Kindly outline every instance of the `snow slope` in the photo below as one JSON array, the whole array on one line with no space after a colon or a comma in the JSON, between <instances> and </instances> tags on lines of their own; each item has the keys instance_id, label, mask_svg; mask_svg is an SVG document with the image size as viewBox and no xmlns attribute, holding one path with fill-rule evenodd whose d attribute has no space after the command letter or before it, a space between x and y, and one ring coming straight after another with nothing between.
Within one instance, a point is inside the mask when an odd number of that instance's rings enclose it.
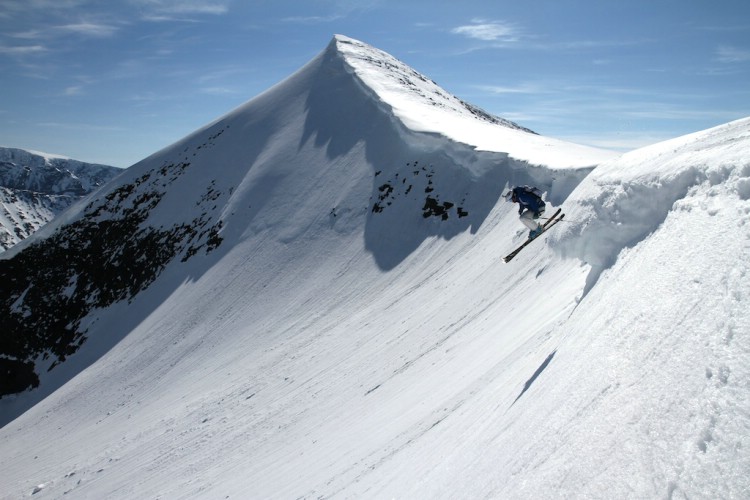
<instances>
[{"instance_id":1,"label":"snow slope","mask_svg":"<svg viewBox=\"0 0 750 500\"><path fill-rule=\"evenodd\" d=\"M593 166L613 156L613 152L569 143L552 138L540 136L517 124L490 114L449 94L434 82L417 72L389 54L361 42L338 34L336 38L338 49L345 59L349 68L363 81L365 90L386 106L411 130L442 135L464 144L470 145L482 151L506 153L512 157L537 165L577 168L583 166Z\"/></svg>"},{"instance_id":2,"label":"snow slope","mask_svg":"<svg viewBox=\"0 0 750 500\"><path fill-rule=\"evenodd\" d=\"M39 370L39 388L0 399L6 424L0 431L1 498L188 498L390 497L413 498L667 497L674 498L740 498L750 491L747 278L750 119L630 153L590 170L603 156L552 140L561 163L532 163L540 137L501 121L474 118L498 131L493 148L458 141L449 130L427 130L431 123L414 124L422 103L396 84L382 84L407 103L400 107L373 82L380 51L338 36L324 52L287 80L192 135L136 165L86 205L82 204L0 258L0 272L53 240L57 252L72 227L115 225L138 213L136 229L103 251L126 260L129 240L167 238L175 252L143 287L121 289L84 274L42 274L88 311L78 322L87 339L64 362L50 354L33 365L60 361L52 371ZM538 183L568 214L550 237L532 244L507 266L500 258L526 237L514 208L499 196L509 184ZM32 283L12 302L12 310L33 319ZM107 285L96 297L79 294L85 283ZM449 98L441 113L464 114ZM393 80L409 69L388 67ZM102 293L118 298L106 306Z\"/></svg>"},{"instance_id":3,"label":"snow slope","mask_svg":"<svg viewBox=\"0 0 750 500\"><path fill-rule=\"evenodd\" d=\"M119 174L121 170L114 167L86 163L57 155L19 149L0 147L0 251L7 249L27 237L84 196L92 192Z\"/></svg>"}]
</instances>

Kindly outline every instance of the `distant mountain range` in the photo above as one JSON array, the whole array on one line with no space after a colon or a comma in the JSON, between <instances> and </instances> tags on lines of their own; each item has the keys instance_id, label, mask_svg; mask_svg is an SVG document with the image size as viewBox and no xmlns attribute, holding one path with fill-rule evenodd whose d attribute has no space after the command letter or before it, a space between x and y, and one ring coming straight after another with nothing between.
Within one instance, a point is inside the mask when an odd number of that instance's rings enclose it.
<instances>
[{"instance_id":1,"label":"distant mountain range","mask_svg":"<svg viewBox=\"0 0 750 500\"><path fill-rule=\"evenodd\" d=\"M0 251L4 251L29 236L75 202L98 188L121 173L122 169L110 166L82 162L64 157L14 148L0 147Z\"/></svg>"}]
</instances>

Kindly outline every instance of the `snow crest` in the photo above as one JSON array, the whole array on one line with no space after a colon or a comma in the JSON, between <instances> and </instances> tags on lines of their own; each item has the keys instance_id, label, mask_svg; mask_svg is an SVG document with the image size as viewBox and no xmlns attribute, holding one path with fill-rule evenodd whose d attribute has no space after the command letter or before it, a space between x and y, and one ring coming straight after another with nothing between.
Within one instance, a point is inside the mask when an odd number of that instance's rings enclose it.
<instances>
[{"instance_id":1,"label":"snow crest","mask_svg":"<svg viewBox=\"0 0 750 500\"><path fill-rule=\"evenodd\" d=\"M725 125L658 144L629 153L597 167L578 187L566 202L567 222L552 240L556 249L565 256L574 256L593 267L588 289L592 286L601 271L612 266L623 249L635 246L659 228L672 210L689 209L691 202L706 207L719 192L725 192L746 200L750 199L750 163L747 158L747 152L750 147L750 119L743 119ZM702 201L695 200L699 190L704 197Z\"/></svg>"},{"instance_id":2,"label":"snow crest","mask_svg":"<svg viewBox=\"0 0 750 500\"><path fill-rule=\"evenodd\" d=\"M367 81L369 85L388 101L392 102L398 110L406 107L423 106L428 110L435 109L447 111L455 115L466 116L489 123L534 134L536 133L511 121L495 116L448 93L433 81L410 67L388 53L354 39L341 35L336 35L332 43L335 48L356 71L361 76Z\"/></svg>"},{"instance_id":3,"label":"snow crest","mask_svg":"<svg viewBox=\"0 0 750 500\"><path fill-rule=\"evenodd\" d=\"M436 134L473 147L480 151L507 153L512 158L538 166L550 166L554 168L589 168L615 156L615 152L578 145L539 135L520 125L487 112L460 99L444 90L436 83L387 53L356 40L337 34L328 48L329 53L339 54L349 69L362 83L363 89L384 106L410 130L431 134Z\"/></svg>"},{"instance_id":4,"label":"snow crest","mask_svg":"<svg viewBox=\"0 0 750 500\"><path fill-rule=\"evenodd\" d=\"M0 496L59 498L314 498L544 498L741 498L750 488L748 474L748 360L750 245L747 121L636 152L591 173L592 158L564 170L570 149L533 134L473 118L504 149L480 151L447 134L446 121L429 133L405 125L417 109L445 110L422 102L396 109L339 50L340 39L296 74L235 111L125 171L120 178L28 239L25 249L0 255L6 307L0 332L17 345L5 359L17 373L38 368L39 389L0 398L0 419L13 417L0 430ZM513 205L499 198L506 183L545 186L549 202L568 211L565 221L506 266L500 258L527 237ZM611 265L581 301L589 269L554 252ZM524 156L553 159L548 165L519 160ZM393 78L392 95L408 95ZM680 261L672 258L673 248L686 249ZM64 335L34 339L34 333Z\"/></svg>"}]
</instances>

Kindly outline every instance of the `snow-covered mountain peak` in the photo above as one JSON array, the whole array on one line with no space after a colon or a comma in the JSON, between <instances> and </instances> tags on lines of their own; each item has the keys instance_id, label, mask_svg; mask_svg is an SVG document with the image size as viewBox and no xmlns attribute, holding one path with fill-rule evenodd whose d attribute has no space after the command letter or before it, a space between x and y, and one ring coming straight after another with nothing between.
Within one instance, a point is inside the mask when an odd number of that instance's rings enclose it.
<instances>
[{"instance_id":1,"label":"snow-covered mountain peak","mask_svg":"<svg viewBox=\"0 0 750 500\"><path fill-rule=\"evenodd\" d=\"M159 497L253 498L372 497L441 498L637 497L734 498L748 491L748 360L750 245L747 123L740 123L607 163L598 176L597 153L479 118L448 106L433 106L393 75L415 77L405 68L376 70L385 57L338 36L331 45L292 76L219 119L134 165L103 189L0 258L0 450L0 483L7 498L136 498ZM548 209L562 207L566 219L507 265L500 258L528 238L515 209L500 196L508 185L533 184L545 191ZM482 134L491 148L483 149L448 127L450 120L429 122L416 111L452 118Z\"/></svg>"},{"instance_id":2,"label":"snow-covered mountain peak","mask_svg":"<svg viewBox=\"0 0 750 500\"><path fill-rule=\"evenodd\" d=\"M569 143L564 141L538 135L529 129L510 121L491 114L452 95L433 81L386 52L354 39L341 35L336 35L328 46L328 52L340 56L349 70L355 74L372 97L388 107L405 126L413 131L438 134L482 151L501 152L534 165L544 165L556 168L574 168L589 167L616 156L614 152Z\"/></svg>"},{"instance_id":3,"label":"snow-covered mountain peak","mask_svg":"<svg viewBox=\"0 0 750 500\"><path fill-rule=\"evenodd\" d=\"M362 42L343 35L336 35L331 44L364 82L393 107L397 114L407 116L415 120L420 116L424 118L430 117L429 110L445 112L446 115L457 115L534 134L534 132L511 121L495 116L448 93L432 80L423 75L388 53Z\"/></svg>"},{"instance_id":4,"label":"snow-covered mountain peak","mask_svg":"<svg viewBox=\"0 0 750 500\"><path fill-rule=\"evenodd\" d=\"M564 199L597 161L598 153L547 139L479 115L389 55L350 39L337 36L329 46L290 77L211 123L127 169L121 176L96 194L3 255L0 264L13 286L6 288L7 323L2 330L13 339L0 361L15 373L15 380L0 389L0 396L39 386L50 388L47 379L59 384L58 368L100 331L94 319L119 303L135 301L170 268L176 280L156 287L163 290L178 286L188 276L208 274L218 258L251 244L266 269L295 269L299 281L326 262L333 268L352 256L337 256L338 248L362 245L368 268L386 272L400 265L425 242L434 238L449 239L467 231L478 231L508 184L536 184L554 203ZM450 130L430 134L413 126L389 104L396 95L407 113L423 110L440 113L444 124L457 121L492 132L497 150L478 151L475 145L450 135ZM419 81L426 92L413 92L405 81ZM442 106L427 104L429 92L440 97ZM261 282L273 282L273 274L262 273ZM48 263L28 270L29 261ZM536 157L530 169L524 155ZM279 245L285 250L265 253Z\"/></svg>"}]
</instances>

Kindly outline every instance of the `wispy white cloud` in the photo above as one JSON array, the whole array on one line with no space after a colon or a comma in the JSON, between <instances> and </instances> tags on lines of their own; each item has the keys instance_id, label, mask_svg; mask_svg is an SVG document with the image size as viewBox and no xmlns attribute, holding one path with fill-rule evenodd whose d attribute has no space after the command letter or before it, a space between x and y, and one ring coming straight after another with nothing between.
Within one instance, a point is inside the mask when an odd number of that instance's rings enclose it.
<instances>
[{"instance_id":1,"label":"wispy white cloud","mask_svg":"<svg viewBox=\"0 0 750 500\"><path fill-rule=\"evenodd\" d=\"M44 52L48 50L45 46L41 45L30 45L12 46L8 46L0 45L0 54L13 55L24 55Z\"/></svg>"},{"instance_id":2,"label":"wispy white cloud","mask_svg":"<svg viewBox=\"0 0 750 500\"><path fill-rule=\"evenodd\" d=\"M474 88L489 94L511 94L544 95L547 99L551 96L569 96L583 96L587 99L592 99L596 96L608 98L613 96L620 100L625 96L645 96L649 94L642 89L620 86L573 83L569 81L555 81L554 83L538 81L531 81L510 85L494 85L488 84L471 86Z\"/></svg>"},{"instance_id":3,"label":"wispy white cloud","mask_svg":"<svg viewBox=\"0 0 750 500\"><path fill-rule=\"evenodd\" d=\"M474 86L477 89L494 94L536 94L548 92L543 86L537 84L527 83L526 83L515 86L481 85Z\"/></svg>"},{"instance_id":4,"label":"wispy white cloud","mask_svg":"<svg viewBox=\"0 0 750 500\"><path fill-rule=\"evenodd\" d=\"M717 58L720 62L727 63L734 63L750 61L750 49L744 49L727 45L722 45L717 48L716 52Z\"/></svg>"},{"instance_id":5,"label":"wispy white cloud","mask_svg":"<svg viewBox=\"0 0 750 500\"><path fill-rule=\"evenodd\" d=\"M641 119L662 120L674 120L678 121L691 120L703 120L708 119L722 121L730 121L737 118L738 110L718 109L684 108L679 108L674 106L662 105L658 103L651 103L651 106L647 107L634 108L629 110L623 111L624 116Z\"/></svg>"},{"instance_id":6,"label":"wispy white cloud","mask_svg":"<svg viewBox=\"0 0 750 500\"><path fill-rule=\"evenodd\" d=\"M70 86L68 87L63 91L63 95L68 96L72 96L81 95L83 92L83 87L80 85L73 85L75 86Z\"/></svg>"},{"instance_id":7,"label":"wispy white cloud","mask_svg":"<svg viewBox=\"0 0 750 500\"><path fill-rule=\"evenodd\" d=\"M88 131L126 131L127 128L115 125L106 125L86 123L60 122L49 121L47 122L40 122L35 125L41 127L57 129Z\"/></svg>"},{"instance_id":8,"label":"wispy white cloud","mask_svg":"<svg viewBox=\"0 0 750 500\"><path fill-rule=\"evenodd\" d=\"M216 86L211 87L205 87L200 89L200 92L210 95L219 96L228 96L239 95L240 93L237 89L233 89L226 87Z\"/></svg>"},{"instance_id":9,"label":"wispy white cloud","mask_svg":"<svg viewBox=\"0 0 750 500\"><path fill-rule=\"evenodd\" d=\"M498 20L495 21L483 19L473 19L470 24L456 27L451 30L452 33L466 36L467 37L484 41L501 42L515 42L519 40L522 34L520 29L514 24Z\"/></svg>"},{"instance_id":10,"label":"wispy white cloud","mask_svg":"<svg viewBox=\"0 0 750 500\"><path fill-rule=\"evenodd\" d=\"M50 26L43 29L36 28L18 32L6 34L10 37L22 40L48 40L73 34L86 37L104 38L114 35L120 28L114 24L86 21L81 21Z\"/></svg>"},{"instance_id":11,"label":"wispy white cloud","mask_svg":"<svg viewBox=\"0 0 750 500\"><path fill-rule=\"evenodd\" d=\"M7 36L18 39L27 40L37 40L44 37L44 31L37 29L32 29L21 32L17 32L13 33L12 32L6 33Z\"/></svg>"},{"instance_id":12,"label":"wispy white cloud","mask_svg":"<svg viewBox=\"0 0 750 500\"><path fill-rule=\"evenodd\" d=\"M588 83L584 84L569 81L556 83L532 82L512 83L506 86L479 85L472 88L499 96L495 109L485 108L497 115L512 120L540 133L578 143L619 151L626 151L671 138L684 133L685 124L724 123L747 115L747 110L729 108L725 106L704 106L702 94L674 92L665 98L663 90L636 88L626 86ZM592 122L599 122L601 126L592 126Z\"/></svg>"},{"instance_id":13,"label":"wispy white cloud","mask_svg":"<svg viewBox=\"0 0 750 500\"><path fill-rule=\"evenodd\" d=\"M738 24L716 25L703 25L695 26L694 28L701 31L724 32L733 32L746 31L750 30L750 24L744 23L746 24Z\"/></svg>"},{"instance_id":14,"label":"wispy white cloud","mask_svg":"<svg viewBox=\"0 0 750 500\"><path fill-rule=\"evenodd\" d=\"M319 2L321 9L326 9L321 13L310 15L288 16L280 19L281 22L311 25L329 23L355 16L360 16L373 10L377 10L384 2L381 0L324 0Z\"/></svg>"},{"instance_id":15,"label":"wispy white cloud","mask_svg":"<svg viewBox=\"0 0 750 500\"><path fill-rule=\"evenodd\" d=\"M686 122L696 123L707 119L718 124L739 118L737 111L721 110L705 110L674 105L661 105L657 102L640 101L632 103L614 100L599 99L589 102L584 99L546 99L535 102L525 103L523 111L497 112L498 115L526 126L540 133L575 143L622 152L628 151L673 138L686 133L683 128ZM591 119L600 123L600 127L591 127Z\"/></svg>"},{"instance_id":16,"label":"wispy white cloud","mask_svg":"<svg viewBox=\"0 0 750 500\"><path fill-rule=\"evenodd\" d=\"M563 41L537 44L536 48L545 49L581 50L600 49L600 48L613 49L625 47L630 47L651 42L646 39L601 39L599 40L581 40Z\"/></svg>"},{"instance_id":17,"label":"wispy white cloud","mask_svg":"<svg viewBox=\"0 0 750 500\"><path fill-rule=\"evenodd\" d=\"M343 15L339 14L334 14L326 16L293 16L280 19L283 22L291 23L308 24L316 24L332 22L340 19L344 17Z\"/></svg>"},{"instance_id":18,"label":"wispy white cloud","mask_svg":"<svg viewBox=\"0 0 750 500\"><path fill-rule=\"evenodd\" d=\"M243 64L237 64L235 65L226 65L222 67L214 68L208 68L200 75L192 77L201 84L206 84L218 81L222 81L245 74L248 72L247 66Z\"/></svg>"},{"instance_id":19,"label":"wispy white cloud","mask_svg":"<svg viewBox=\"0 0 750 500\"><path fill-rule=\"evenodd\" d=\"M461 49L459 55L489 48L517 48L526 50L568 52L596 51L600 49L615 49L653 43L653 40L643 38L625 39L590 39L568 40L551 40L545 35L531 33L518 24L502 20L491 20L475 18L468 24L456 27L450 30L451 33L464 36L473 40L477 40L483 43L467 48ZM609 64L611 60L599 58L595 60L595 64Z\"/></svg>"},{"instance_id":20,"label":"wispy white cloud","mask_svg":"<svg viewBox=\"0 0 750 500\"><path fill-rule=\"evenodd\" d=\"M225 15L229 10L230 0L130 0L133 5L142 10L142 18L149 21L171 21L175 20L186 21L192 20L181 16L204 15Z\"/></svg>"},{"instance_id":21,"label":"wispy white cloud","mask_svg":"<svg viewBox=\"0 0 750 500\"><path fill-rule=\"evenodd\" d=\"M78 22L78 23L63 25L56 27L61 31L85 36L98 37L105 37L113 35L119 28L115 26L107 24L87 22Z\"/></svg>"},{"instance_id":22,"label":"wispy white cloud","mask_svg":"<svg viewBox=\"0 0 750 500\"><path fill-rule=\"evenodd\" d=\"M0 13L0 18L5 17L10 17L17 14L32 11L37 11L42 10L47 11L51 10L60 11L77 8L85 4L90 2L90 0L3 0L3 9Z\"/></svg>"},{"instance_id":23,"label":"wispy white cloud","mask_svg":"<svg viewBox=\"0 0 750 500\"><path fill-rule=\"evenodd\" d=\"M544 36L531 34L518 24L502 20L491 20L475 18L468 24L451 29L451 33L464 36L471 39L485 42L484 46L470 48L463 51L464 53L491 47L499 48L516 47L533 50L554 51L587 51L599 49L608 49L633 46L649 42L649 40L641 39L619 39L609 40L605 39L593 40L588 39L574 40L558 40L554 41L546 40ZM609 61L599 59L602 64Z\"/></svg>"}]
</instances>

